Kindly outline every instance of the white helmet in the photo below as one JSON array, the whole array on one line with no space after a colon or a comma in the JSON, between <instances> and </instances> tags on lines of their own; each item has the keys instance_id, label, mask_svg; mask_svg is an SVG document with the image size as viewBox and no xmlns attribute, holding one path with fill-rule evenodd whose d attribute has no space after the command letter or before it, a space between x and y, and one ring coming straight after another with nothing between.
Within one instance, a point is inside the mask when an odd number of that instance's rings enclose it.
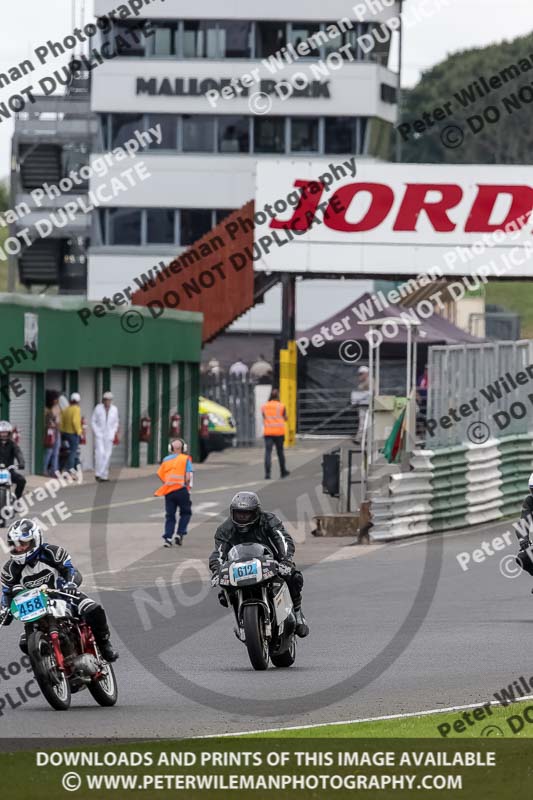
<instances>
[{"instance_id":1,"label":"white helmet","mask_svg":"<svg viewBox=\"0 0 533 800\"><path fill-rule=\"evenodd\" d=\"M79 393L77 392L73 392L70 396L70 401L73 402L79 403L81 399L81 397Z\"/></svg>"},{"instance_id":2,"label":"white helmet","mask_svg":"<svg viewBox=\"0 0 533 800\"><path fill-rule=\"evenodd\" d=\"M10 422L5 420L0 420L0 439L5 439L10 438L13 430L12 426Z\"/></svg>"},{"instance_id":3,"label":"white helmet","mask_svg":"<svg viewBox=\"0 0 533 800\"><path fill-rule=\"evenodd\" d=\"M40 527L32 520L27 518L23 518L13 523L7 534L7 542L12 560L20 564L24 564L33 557L42 545L43 541L42 533ZM22 552L19 552L19 548L27 546Z\"/></svg>"}]
</instances>

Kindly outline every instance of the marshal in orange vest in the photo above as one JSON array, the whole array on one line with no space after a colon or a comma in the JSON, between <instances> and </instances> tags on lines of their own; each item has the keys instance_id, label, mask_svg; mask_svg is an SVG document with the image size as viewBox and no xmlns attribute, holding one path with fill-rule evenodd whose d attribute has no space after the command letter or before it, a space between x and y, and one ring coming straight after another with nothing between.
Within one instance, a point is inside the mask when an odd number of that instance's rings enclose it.
<instances>
[{"instance_id":1,"label":"marshal in orange vest","mask_svg":"<svg viewBox=\"0 0 533 800\"><path fill-rule=\"evenodd\" d=\"M155 496L163 496L184 487L188 488L186 481L186 474L188 470L188 465L190 461L190 456L183 454L177 454L164 459L157 472L158 477L164 484L155 491Z\"/></svg>"},{"instance_id":2,"label":"marshal in orange vest","mask_svg":"<svg viewBox=\"0 0 533 800\"><path fill-rule=\"evenodd\" d=\"M264 421L263 436L284 436L286 431L285 416L286 415L285 406L280 402L276 400L271 400L263 404L262 411Z\"/></svg>"}]
</instances>

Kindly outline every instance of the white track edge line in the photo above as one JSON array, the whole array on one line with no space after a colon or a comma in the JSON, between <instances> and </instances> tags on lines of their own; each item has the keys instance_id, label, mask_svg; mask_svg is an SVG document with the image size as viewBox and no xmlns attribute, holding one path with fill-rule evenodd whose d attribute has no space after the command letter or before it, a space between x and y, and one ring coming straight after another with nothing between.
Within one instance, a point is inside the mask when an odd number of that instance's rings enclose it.
<instances>
[{"instance_id":1,"label":"white track edge line","mask_svg":"<svg viewBox=\"0 0 533 800\"><path fill-rule=\"evenodd\" d=\"M211 734L203 736L197 736L192 738L220 738L236 736L242 736L266 733L271 733L294 730L301 730L369 722L408 718L420 716L426 716L438 713L446 713L480 707L485 705L498 706L504 706L499 701L493 700L486 703L478 703L453 706L445 708L425 710L416 712L409 712L401 714L388 715L332 722L325 722L276 728L263 729L220 734ZM506 705L510 706L524 700L533 699L533 695L525 695L513 702Z\"/></svg>"}]
</instances>

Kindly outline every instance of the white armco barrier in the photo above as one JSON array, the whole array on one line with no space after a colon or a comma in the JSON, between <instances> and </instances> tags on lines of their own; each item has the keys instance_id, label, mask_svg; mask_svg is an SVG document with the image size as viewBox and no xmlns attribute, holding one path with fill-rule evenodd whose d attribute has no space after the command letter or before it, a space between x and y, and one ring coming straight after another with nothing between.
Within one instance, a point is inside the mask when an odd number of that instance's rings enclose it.
<instances>
[{"instance_id":1,"label":"white armco barrier","mask_svg":"<svg viewBox=\"0 0 533 800\"><path fill-rule=\"evenodd\" d=\"M370 535L373 540L384 541L479 524L517 513L527 492L528 478L533 469L533 433L491 439L483 444L473 444L428 450L414 451L410 459L411 471L387 475L381 483L370 474L369 481L372 523ZM374 475L380 471L379 463L372 466Z\"/></svg>"}]
</instances>

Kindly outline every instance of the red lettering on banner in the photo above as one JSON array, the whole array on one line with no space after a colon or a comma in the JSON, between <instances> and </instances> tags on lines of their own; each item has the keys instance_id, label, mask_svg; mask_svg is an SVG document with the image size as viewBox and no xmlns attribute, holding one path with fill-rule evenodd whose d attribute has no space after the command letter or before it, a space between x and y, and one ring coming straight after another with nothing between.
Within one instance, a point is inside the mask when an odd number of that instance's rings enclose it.
<instances>
[{"instance_id":1,"label":"red lettering on banner","mask_svg":"<svg viewBox=\"0 0 533 800\"><path fill-rule=\"evenodd\" d=\"M514 220L518 222L518 227L522 228L528 220L533 208L533 188L526 185L508 185L496 186L478 185L478 192L465 226L465 232L490 232L501 229ZM511 207L504 221L496 224L490 224L489 220L499 195L508 193L512 198Z\"/></svg>"},{"instance_id":2,"label":"red lettering on banner","mask_svg":"<svg viewBox=\"0 0 533 800\"><path fill-rule=\"evenodd\" d=\"M533 188L527 185L478 185L478 192L464 226L450 218L449 212L458 206L463 198L463 188L457 184L407 183L393 227L393 231L416 232L421 213L425 213L434 231L440 233L449 233L458 229L470 233L484 233L502 229L514 219L520 228L524 227L533 212ZM326 227L341 232L366 232L378 228L388 217L395 199L394 190L388 185L381 183L360 182L347 184L339 188L332 196L320 220ZM293 186L304 189L291 219L284 221L272 218L270 228L306 231L310 229L319 207L323 210L327 203L319 203L324 190L324 185L317 181L297 180ZM361 192L370 193L371 202L363 217L358 222L349 222L346 217L353 200ZM494 224L488 223L499 196L508 194L512 197L511 206L504 221ZM426 198L431 191L438 192L441 196L431 201Z\"/></svg>"},{"instance_id":3,"label":"red lettering on banner","mask_svg":"<svg viewBox=\"0 0 533 800\"><path fill-rule=\"evenodd\" d=\"M442 232L450 232L456 229L456 225L448 216L447 211L457 206L463 196L462 188L456 184L407 184L403 200L396 219L393 230L398 231L415 231L421 211L425 211L435 231ZM442 195L437 201L431 202L425 200L429 191L437 191Z\"/></svg>"},{"instance_id":4,"label":"red lettering on banner","mask_svg":"<svg viewBox=\"0 0 533 800\"><path fill-rule=\"evenodd\" d=\"M394 192L390 187L384 184L372 183L359 183L357 184L349 184L338 189L332 197L324 219L326 225L331 229L346 232L368 231L379 226L385 219L391 210L394 200ZM363 191L370 193L372 198L371 203L365 215L359 222L354 223L346 221L346 213L356 194ZM335 197L339 203L335 206L342 209L339 213L333 208Z\"/></svg>"},{"instance_id":5,"label":"red lettering on banner","mask_svg":"<svg viewBox=\"0 0 533 800\"><path fill-rule=\"evenodd\" d=\"M299 200L298 206L295 207L293 216L290 220L282 221L275 219L271 221L270 228L279 229L287 229L304 231L309 229L311 220L315 217L319 202L324 190L324 184L317 181L296 180L294 184L296 188L303 188L302 194Z\"/></svg>"}]
</instances>

